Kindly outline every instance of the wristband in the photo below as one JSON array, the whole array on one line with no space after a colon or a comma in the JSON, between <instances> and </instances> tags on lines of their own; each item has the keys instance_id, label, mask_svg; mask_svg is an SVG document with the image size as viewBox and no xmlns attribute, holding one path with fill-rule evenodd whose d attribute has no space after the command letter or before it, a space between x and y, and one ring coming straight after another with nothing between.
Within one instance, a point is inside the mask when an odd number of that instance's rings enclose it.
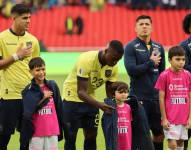
<instances>
[{"instance_id":1,"label":"wristband","mask_svg":"<svg viewBox=\"0 0 191 150\"><path fill-rule=\"evenodd\" d=\"M19 57L15 52L12 56L15 61L19 60Z\"/></svg>"}]
</instances>

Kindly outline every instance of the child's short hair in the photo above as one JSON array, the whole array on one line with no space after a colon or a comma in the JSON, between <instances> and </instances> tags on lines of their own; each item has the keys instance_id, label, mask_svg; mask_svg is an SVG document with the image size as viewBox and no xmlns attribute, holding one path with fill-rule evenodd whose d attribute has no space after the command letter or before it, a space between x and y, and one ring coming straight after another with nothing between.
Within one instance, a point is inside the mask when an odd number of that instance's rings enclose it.
<instances>
[{"instance_id":1,"label":"child's short hair","mask_svg":"<svg viewBox=\"0 0 191 150\"><path fill-rule=\"evenodd\" d=\"M121 81L119 81L112 83L112 87L111 85L112 91L112 95L115 95L115 91L118 91L125 90L129 91L128 83L127 85L126 83Z\"/></svg>"},{"instance_id":2,"label":"child's short hair","mask_svg":"<svg viewBox=\"0 0 191 150\"><path fill-rule=\"evenodd\" d=\"M30 70L35 69L33 68L45 66L45 64L44 60L40 57L34 57L36 58L32 58L29 63L28 65L29 65Z\"/></svg>"},{"instance_id":3,"label":"child's short hair","mask_svg":"<svg viewBox=\"0 0 191 150\"><path fill-rule=\"evenodd\" d=\"M183 48L184 47L178 46L174 46L170 48L168 52L168 58L171 59L172 59L173 56L185 56L185 52Z\"/></svg>"}]
</instances>

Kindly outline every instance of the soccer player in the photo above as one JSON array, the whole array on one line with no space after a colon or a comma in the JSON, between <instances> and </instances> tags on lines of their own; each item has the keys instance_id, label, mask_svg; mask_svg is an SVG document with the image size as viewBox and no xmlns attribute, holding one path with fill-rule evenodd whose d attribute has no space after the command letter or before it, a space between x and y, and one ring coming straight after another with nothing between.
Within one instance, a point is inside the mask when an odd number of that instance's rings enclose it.
<instances>
[{"instance_id":1,"label":"soccer player","mask_svg":"<svg viewBox=\"0 0 191 150\"><path fill-rule=\"evenodd\" d=\"M1 97L0 104L0 150L6 150L11 136L14 132L17 123L22 114L22 109L21 92L28 83L30 82L31 78L28 67L28 63L32 57L39 56L39 52L40 52L38 40L34 36L27 32L30 21L31 15L30 9L23 4L17 4L12 7L11 12L12 20L12 24L10 28L1 32L0 35L0 69L2 70L1 79L1 86L0 93Z\"/></svg>"},{"instance_id":2,"label":"soccer player","mask_svg":"<svg viewBox=\"0 0 191 150\"><path fill-rule=\"evenodd\" d=\"M107 113L111 113L112 107L105 104L105 103L97 101L95 98L95 90L101 86L102 84L106 83L105 87L107 96L112 98L111 88L111 84L117 80L118 71L117 70L117 62L122 58L124 51L123 46L121 42L116 40L112 40L106 49L101 51L91 51L81 54L71 73L68 76L64 83L63 88L63 99L64 97L63 106L63 111L65 127L65 150L74 150L76 149L75 145L77 133L79 128L83 128L85 138L84 145L84 150L96 150L96 141L97 131L99 120L99 108Z\"/></svg>"},{"instance_id":3,"label":"soccer player","mask_svg":"<svg viewBox=\"0 0 191 150\"><path fill-rule=\"evenodd\" d=\"M184 49L180 46L175 46L171 48L170 47L168 54L169 61L171 65L171 67L160 74L155 86L159 91L160 107L161 112L162 116L162 123L164 131L165 137L168 141L168 149L171 150L183 150L184 148L184 140L188 140L188 131L187 129L191 127L191 75L188 71L183 69L185 62L185 53Z\"/></svg>"},{"instance_id":4,"label":"soccer player","mask_svg":"<svg viewBox=\"0 0 191 150\"><path fill-rule=\"evenodd\" d=\"M191 36L189 36L186 40L182 41L180 45L184 48L186 57L186 60L185 64L184 69L189 70L187 71L191 72L191 50L190 52L191 48ZM191 13L190 13L186 15L183 20L183 29L186 34L191 35ZM186 139L184 142L184 149L187 150L188 145L188 141ZM190 138L191 136L191 131L189 128L188 133L188 138Z\"/></svg>"},{"instance_id":5,"label":"soccer player","mask_svg":"<svg viewBox=\"0 0 191 150\"><path fill-rule=\"evenodd\" d=\"M155 150L163 150L163 130L161 124L161 116L159 106L159 98L158 91L154 87L156 81L159 75L165 68L165 58L164 49L162 45L155 42L151 40L152 24L152 20L150 16L142 15L137 17L135 25L135 30L137 37L132 41L127 44L125 48L124 61L125 66L128 73L130 77L130 91L129 95L135 95L140 100L144 107L148 119L149 125L153 135L153 139Z\"/></svg>"}]
</instances>

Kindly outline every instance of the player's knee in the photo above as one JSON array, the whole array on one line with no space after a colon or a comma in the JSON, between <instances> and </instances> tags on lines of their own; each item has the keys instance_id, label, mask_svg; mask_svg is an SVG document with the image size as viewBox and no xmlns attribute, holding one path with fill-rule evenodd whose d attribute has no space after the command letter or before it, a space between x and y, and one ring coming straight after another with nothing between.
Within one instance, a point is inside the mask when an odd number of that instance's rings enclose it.
<instances>
[{"instance_id":1,"label":"player's knee","mask_svg":"<svg viewBox=\"0 0 191 150\"><path fill-rule=\"evenodd\" d=\"M160 135L153 135L153 141L159 143L159 142L163 142L164 138L164 135L162 134L158 134Z\"/></svg>"}]
</instances>

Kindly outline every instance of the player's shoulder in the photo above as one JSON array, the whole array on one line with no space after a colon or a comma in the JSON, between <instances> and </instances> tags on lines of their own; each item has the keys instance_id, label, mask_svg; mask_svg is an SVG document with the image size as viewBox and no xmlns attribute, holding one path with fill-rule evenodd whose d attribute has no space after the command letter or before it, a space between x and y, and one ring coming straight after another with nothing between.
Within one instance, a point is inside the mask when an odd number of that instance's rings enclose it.
<instances>
[{"instance_id":1,"label":"player's shoulder","mask_svg":"<svg viewBox=\"0 0 191 150\"><path fill-rule=\"evenodd\" d=\"M97 51L86 51L88 52L83 52L79 57L80 60L88 61L92 61L96 59L94 58L97 58L99 52Z\"/></svg>"},{"instance_id":2,"label":"player's shoulder","mask_svg":"<svg viewBox=\"0 0 191 150\"><path fill-rule=\"evenodd\" d=\"M35 41L38 41L36 37L30 33L26 31L25 33L27 37Z\"/></svg>"},{"instance_id":3,"label":"player's shoulder","mask_svg":"<svg viewBox=\"0 0 191 150\"><path fill-rule=\"evenodd\" d=\"M132 47L136 46L139 42L136 37L135 39L134 39L130 41L126 44L125 43L125 47L129 47L132 46Z\"/></svg>"},{"instance_id":4,"label":"player's shoulder","mask_svg":"<svg viewBox=\"0 0 191 150\"><path fill-rule=\"evenodd\" d=\"M0 38L3 38L8 35L6 34L9 34L9 30L7 29L1 32L0 33Z\"/></svg>"},{"instance_id":5,"label":"player's shoulder","mask_svg":"<svg viewBox=\"0 0 191 150\"><path fill-rule=\"evenodd\" d=\"M180 45L183 46L191 46L191 35L190 37L180 42Z\"/></svg>"}]
</instances>

